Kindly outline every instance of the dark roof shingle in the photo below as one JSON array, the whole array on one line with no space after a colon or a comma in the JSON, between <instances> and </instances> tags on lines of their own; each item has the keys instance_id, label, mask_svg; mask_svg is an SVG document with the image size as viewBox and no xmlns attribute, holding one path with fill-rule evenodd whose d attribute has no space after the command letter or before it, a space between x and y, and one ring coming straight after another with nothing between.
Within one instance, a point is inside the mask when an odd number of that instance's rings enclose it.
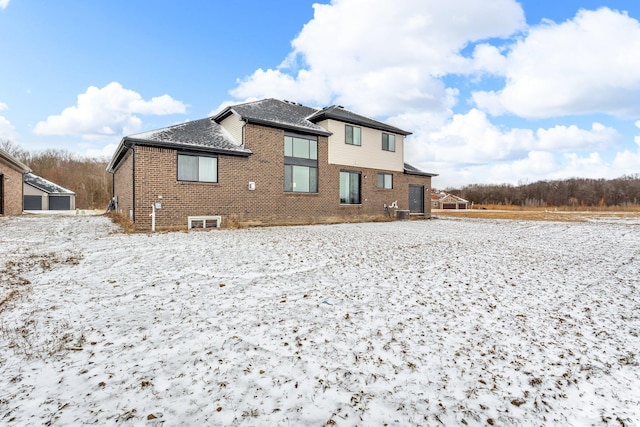
<instances>
[{"instance_id":1,"label":"dark roof shingle","mask_svg":"<svg viewBox=\"0 0 640 427\"><path fill-rule=\"evenodd\" d=\"M316 135L329 136L331 132L307 119L319 110L296 103L269 98L263 100L230 106L226 108L213 118L215 121L220 122L230 115L235 113L243 120L249 123L253 123L286 129L287 130L309 133Z\"/></svg>"},{"instance_id":2,"label":"dark roof shingle","mask_svg":"<svg viewBox=\"0 0 640 427\"><path fill-rule=\"evenodd\" d=\"M334 105L315 112L309 119L310 121L317 122L327 119L333 119L344 122L358 125L405 136L411 135L411 132L406 131L368 117L357 114L342 107Z\"/></svg>"},{"instance_id":3,"label":"dark roof shingle","mask_svg":"<svg viewBox=\"0 0 640 427\"><path fill-rule=\"evenodd\" d=\"M404 171L406 174L413 175L427 176L430 177L438 176L438 174L436 174L425 172L407 163L404 163Z\"/></svg>"},{"instance_id":4,"label":"dark roof shingle","mask_svg":"<svg viewBox=\"0 0 640 427\"><path fill-rule=\"evenodd\" d=\"M249 149L240 145L235 142L224 128L210 118L206 118L187 122L169 127L133 135L126 137L127 140L134 142L153 142L159 145L180 146L184 148L200 149L204 149L212 151L221 151L247 155L252 153Z\"/></svg>"},{"instance_id":5,"label":"dark roof shingle","mask_svg":"<svg viewBox=\"0 0 640 427\"><path fill-rule=\"evenodd\" d=\"M75 192L74 192L45 179L32 173L27 173L23 175L23 179L25 183L35 188L45 192L49 194L62 194L75 195Z\"/></svg>"}]
</instances>

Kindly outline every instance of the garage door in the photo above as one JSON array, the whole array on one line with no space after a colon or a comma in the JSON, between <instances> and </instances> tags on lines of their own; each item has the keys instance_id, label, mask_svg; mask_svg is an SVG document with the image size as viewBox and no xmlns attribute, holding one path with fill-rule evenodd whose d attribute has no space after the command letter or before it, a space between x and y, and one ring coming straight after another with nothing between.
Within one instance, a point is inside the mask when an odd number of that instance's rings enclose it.
<instances>
[{"instance_id":1,"label":"garage door","mask_svg":"<svg viewBox=\"0 0 640 427\"><path fill-rule=\"evenodd\" d=\"M70 196L55 196L49 195L49 210L70 210Z\"/></svg>"},{"instance_id":2,"label":"garage door","mask_svg":"<svg viewBox=\"0 0 640 427\"><path fill-rule=\"evenodd\" d=\"M455 209L457 208L456 203L444 203L443 205L443 209Z\"/></svg>"},{"instance_id":3,"label":"garage door","mask_svg":"<svg viewBox=\"0 0 640 427\"><path fill-rule=\"evenodd\" d=\"M42 210L42 196L26 195L24 197L24 210Z\"/></svg>"}]
</instances>

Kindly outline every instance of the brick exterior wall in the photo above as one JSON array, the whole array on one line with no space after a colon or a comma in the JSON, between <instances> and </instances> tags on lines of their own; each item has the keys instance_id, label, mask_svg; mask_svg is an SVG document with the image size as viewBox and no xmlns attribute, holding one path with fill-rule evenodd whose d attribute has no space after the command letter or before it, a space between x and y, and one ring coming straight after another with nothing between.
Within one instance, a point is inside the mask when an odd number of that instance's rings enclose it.
<instances>
[{"instance_id":1,"label":"brick exterior wall","mask_svg":"<svg viewBox=\"0 0 640 427\"><path fill-rule=\"evenodd\" d=\"M150 230L152 205L161 202L162 208L156 211L156 229L187 228L187 216L222 215L222 227L262 225L305 224L376 220L385 218L384 203L388 205L397 200L400 209L408 209L408 187L410 183L425 186L425 215L430 217L430 177L414 176L393 172L393 190L382 190L377 188L377 170L329 165L327 137L318 137L318 194L284 192L284 130L249 124L245 128L246 145L254 153L248 157L222 155L218 156L218 183L204 183L182 182L177 180L177 150L170 149L134 146L135 155L127 158L115 172L115 192L119 201L119 208L127 212L129 201L135 197L135 224L137 229ZM341 169L361 171L361 205L345 206L339 204L339 177ZM132 168L135 162L135 196L127 188L133 179ZM255 182L255 190L249 190L248 183Z\"/></svg>"},{"instance_id":2,"label":"brick exterior wall","mask_svg":"<svg viewBox=\"0 0 640 427\"><path fill-rule=\"evenodd\" d=\"M5 215L20 215L23 211L23 176L22 172L0 160L0 175L3 179L2 188L3 194L0 194L0 203L2 203L0 211Z\"/></svg>"},{"instance_id":3,"label":"brick exterior wall","mask_svg":"<svg viewBox=\"0 0 640 427\"><path fill-rule=\"evenodd\" d=\"M121 213L131 220L133 220L134 206L133 202L134 164L134 154L133 150L129 150L125 157L120 164L113 176L113 195L117 196L117 212Z\"/></svg>"}]
</instances>

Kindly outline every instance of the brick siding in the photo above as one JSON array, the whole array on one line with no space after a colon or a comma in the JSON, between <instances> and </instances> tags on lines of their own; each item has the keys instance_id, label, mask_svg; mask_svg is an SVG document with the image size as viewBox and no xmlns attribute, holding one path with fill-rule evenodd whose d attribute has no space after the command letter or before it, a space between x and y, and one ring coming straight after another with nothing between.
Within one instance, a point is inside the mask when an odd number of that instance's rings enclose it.
<instances>
[{"instance_id":1,"label":"brick siding","mask_svg":"<svg viewBox=\"0 0 640 427\"><path fill-rule=\"evenodd\" d=\"M131 220L133 220L134 207L133 200L133 186L134 180L133 175L134 155L132 150L129 150L116 171L113 176L113 187L114 195L117 196L117 212L121 213Z\"/></svg>"},{"instance_id":2,"label":"brick siding","mask_svg":"<svg viewBox=\"0 0 640 427\"><path fill-rule=\"evenodd\" d=\"M0 160L0 176L2 176L3 182L2 188L3 192L0 196L2 205L0 211L5 215L20 215L23 211L23 175L21 171L19 171Z\"/></svg>"},{"instance_id":3,"label":"brick siding","mask_svg":"<svg viewBox=\"0 0 640 427\"><path fill-rule=\"evenodd\" d=\"M135 161L135 224L137 229L147 230L151 228L152 204L161 203L161 209L156 211L156 229L187 228L187 216L222 215L222 227L235 226L327 223L373 220L385 218L384 203L388 205L397 199L400 209L408 209L408 187L410 183L425 186L425 214L429 216L430 177L414 176L393 172L393 190L377 189L377 170L346 168L362 172L361 205L347 206L339 204L339 178L341 166L328 164L328 146L327 137L318 137L318 194L284 192L284 130L249 124L245 128L246 146L254 153L248 157L222 155L218 156L218 183L182 182L177 180L177 151L172 149L138 146L134 146L135 154L127 158L115 172L115 193L118 197L119 207L126 212L133 197L132 191L132 166ZM248 188L249 182L255 182L255 191Z\"/></svg>"}]
</instances>

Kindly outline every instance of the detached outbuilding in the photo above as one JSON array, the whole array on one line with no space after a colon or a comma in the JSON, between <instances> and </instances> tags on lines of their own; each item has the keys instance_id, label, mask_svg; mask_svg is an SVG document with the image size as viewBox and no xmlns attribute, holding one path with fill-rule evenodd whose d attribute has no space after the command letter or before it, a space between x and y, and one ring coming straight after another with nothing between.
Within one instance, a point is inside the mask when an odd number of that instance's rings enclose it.
<instances>
[{"instance_id":1,"label":"detached outbuilding","mask_svg":"<svg viewBox=\"0 0 640 427\"><path fill-rule=\"evenodd\" d=\"M23 211L23 174L30 172L29 168L4 150L0 149L0 215L20 215Z\"/></svg>"},{"instance_id":2,"label":"detached outbuilding","mask_svg":"<svg viewBox=\"0 0 640 427\"><path fill-rule=\"evenodd\" d=\"M431 193L432 206L434 209L457 210L461 210L468 209L470 202L458 196L449 193L434 191Z\"/></svg>"},{"instance_id":3,"label":"detached outbuilding","mask_svg":"<svg viewBox=\"0 0 640 427\"><path fill-rule=\"evenodd\" d=\"M24 210L75 210L75 198L76 194L72 191L58 185L32 173L26 173L24 176Z\"/></svg>"}]
</instances>

